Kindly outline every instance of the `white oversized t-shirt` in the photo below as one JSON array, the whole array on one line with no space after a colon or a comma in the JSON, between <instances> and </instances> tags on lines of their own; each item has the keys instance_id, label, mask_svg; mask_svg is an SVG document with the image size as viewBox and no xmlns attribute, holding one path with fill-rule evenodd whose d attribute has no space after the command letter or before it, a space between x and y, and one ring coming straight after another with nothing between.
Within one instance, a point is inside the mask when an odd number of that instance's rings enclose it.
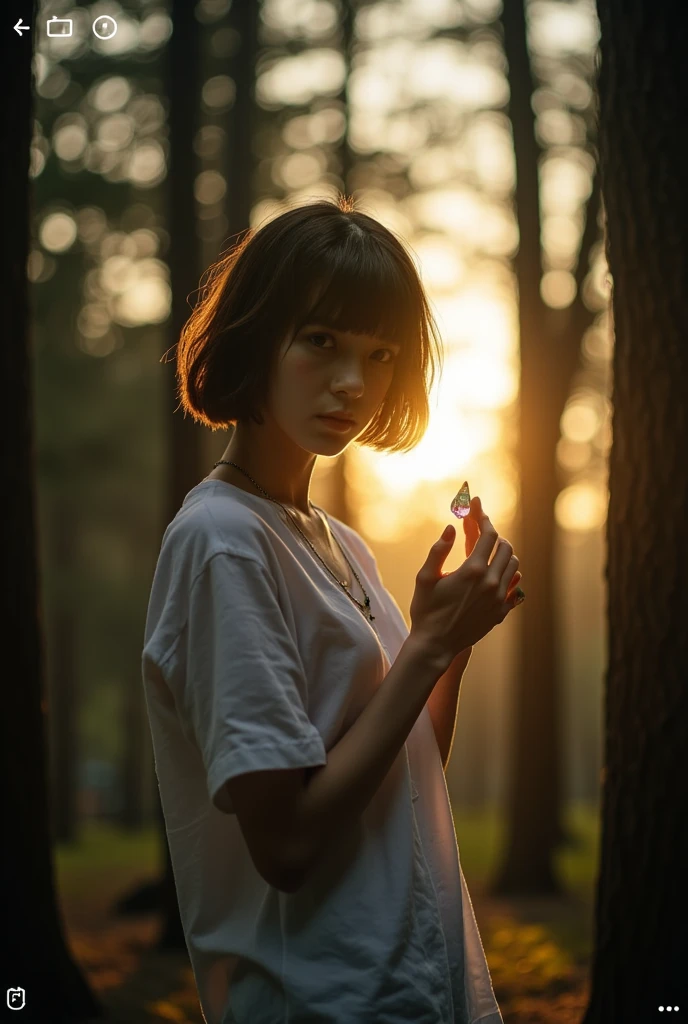
<instances>
[{"instance_id":1,"label":"white oversized t-shirt","mask_svg":"<svg viewBox=\"0 0 688 1024\"><path fill-rule=\"evenodd\" d=\"M164 535L150 595L141 665L158 779L183 927L206 1024L502 1024L461 866L441 758L426 705L391 768L357 823L328 851L306 883L292 895L267 884L255 868L223 783L249 771L326 765L328 752L351 726L383 680L409 632L400 609L381 581L373 554L358 533L330 515L330 528L363 582L376 620L371 624L320 563L278 504L222 481L204 480L190 491ZM364 601L354 579L354 596Z\"/></svg>"}]
</instances>

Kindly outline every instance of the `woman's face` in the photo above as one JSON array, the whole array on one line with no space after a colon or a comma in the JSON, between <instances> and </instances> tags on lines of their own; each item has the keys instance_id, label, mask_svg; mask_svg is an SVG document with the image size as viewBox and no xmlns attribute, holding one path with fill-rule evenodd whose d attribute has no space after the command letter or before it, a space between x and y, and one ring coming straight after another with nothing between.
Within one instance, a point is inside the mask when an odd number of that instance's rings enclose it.
<instances>
[{"instance_id":1,"label":"woman's face","mask_svg":"<svg viewBox=\"0 0 688 1024\"><path fill-rule=\"evenodd\" d=\"M361 434L380 406L390 386L400 346L392 342L384 342L367 335L352 334L318 324L307 324L297 333L292 341L287 337L277 353L268 398L269 413L283 431L300 447L315 454L336 455ZM340 430L318 416L335 412L352 416L355 422Z\"/></svg>"}]
</instances>

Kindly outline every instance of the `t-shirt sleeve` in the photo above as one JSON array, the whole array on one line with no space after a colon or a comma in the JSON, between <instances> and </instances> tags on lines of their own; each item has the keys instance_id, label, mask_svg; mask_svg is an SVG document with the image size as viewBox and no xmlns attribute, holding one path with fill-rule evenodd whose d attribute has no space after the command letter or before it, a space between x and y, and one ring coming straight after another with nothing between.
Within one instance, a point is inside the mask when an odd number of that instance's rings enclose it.
<instances>
[{"instance_id":1,"label":"t-shirt sleeve","mask_svg":"<svg viewBox=\"0 0 688 1024\"><path fill-rule=\"evenodd\" d=\"M256 559L222 552L211 557L191 587L187 627L186 664L181 708L202 755L210 799L220 811L235 813L224 783L235 776L259 770L289 769L325 765L328 760L321 735L307 714L307 685L299 653L278 601L275 586L268 573Z\"/></svg>"}]
</instances>

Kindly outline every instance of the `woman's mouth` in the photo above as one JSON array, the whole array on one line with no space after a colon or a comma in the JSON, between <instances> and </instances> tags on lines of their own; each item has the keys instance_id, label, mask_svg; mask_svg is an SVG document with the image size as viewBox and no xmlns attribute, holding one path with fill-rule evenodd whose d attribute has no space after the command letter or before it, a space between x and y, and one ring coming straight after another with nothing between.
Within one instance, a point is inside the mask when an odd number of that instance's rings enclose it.
<instances>
[{"instance_id":1,"label":"woman's mouth","mask_svg":"<svg viewBox=\"0 0 688 1024\"><path fill-rule=\"evenodd\" d=\"M330 428L341 432L345 432L353 428L355 425L354 421L345 419L341 419L329 416L323 416L321 415L316 417Z\"/></svg>"}]
</instances>

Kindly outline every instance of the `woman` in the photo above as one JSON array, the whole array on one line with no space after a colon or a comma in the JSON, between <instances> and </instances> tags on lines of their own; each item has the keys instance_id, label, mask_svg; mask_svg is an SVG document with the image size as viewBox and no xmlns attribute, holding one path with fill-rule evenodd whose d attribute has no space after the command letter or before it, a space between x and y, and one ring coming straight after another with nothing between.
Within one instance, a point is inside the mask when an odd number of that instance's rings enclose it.
<instances>
[{"instance_id":1,"label":"woman","mask_svg":"<svg viewBox=\"0 0 688 1024\"><path fill-rule=\"evenodd\" d=\"M518 563L508 542L500 540L475 498L466 528L468 558L454 574L440 571L456 536L452 525L434 546L416 578L410 629L381 579L372 552L357 532L309 502L309 484L317 456L336 457L353 441L386 451L410 450L426 429L436 329L413 261L392 233L343 198L294 208L246 237L211 272L176 350L183 409L212 429L236 427L222 458L206 478L190 491L163 538L150 598L143 651L143 675L159 784L184 932L207 1024L292 1024L384 1022L388 1024L496 1024L501 1021L460 864L439 749L426 703L440 676L465 668L473 645L513 608Z\"/></svg>"}]
</instances>

